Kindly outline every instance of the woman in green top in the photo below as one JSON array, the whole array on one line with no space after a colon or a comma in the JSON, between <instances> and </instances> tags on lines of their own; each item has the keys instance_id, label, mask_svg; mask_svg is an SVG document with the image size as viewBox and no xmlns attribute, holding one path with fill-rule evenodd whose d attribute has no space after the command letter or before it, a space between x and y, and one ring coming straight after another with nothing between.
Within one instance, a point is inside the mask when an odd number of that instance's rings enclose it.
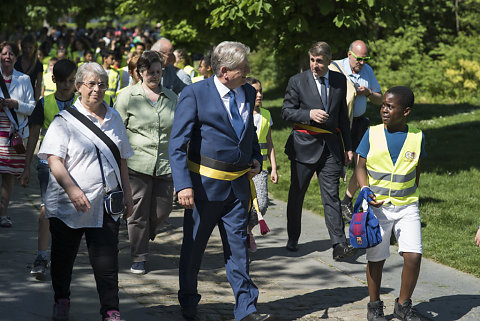
<instances>
[{"instance_id":1,"label":"woman in green top","mask_svg":"<svg viewBox=\"0 0 480 321\"><path fill-rule=\"evenodd\" d=\"M123 90L119 95L115 104L115 108L120 114L124 122L129 140L135 155L128 160L129 176L131 184L134 204L134 211L132 216L127 220L129 237L131 244L132 265L131 272L137 274L145 274L145 263L148 259L149 249L149 240L154 240L157 227L167 219L172 209L173 186L168 155L168 146L177 98L176 94L170 90L161 86L161 81L163 62L161 57L157 52L149 51L143 53L137 61L137 72L140 82Z\"/></svg>"}]
</instances>

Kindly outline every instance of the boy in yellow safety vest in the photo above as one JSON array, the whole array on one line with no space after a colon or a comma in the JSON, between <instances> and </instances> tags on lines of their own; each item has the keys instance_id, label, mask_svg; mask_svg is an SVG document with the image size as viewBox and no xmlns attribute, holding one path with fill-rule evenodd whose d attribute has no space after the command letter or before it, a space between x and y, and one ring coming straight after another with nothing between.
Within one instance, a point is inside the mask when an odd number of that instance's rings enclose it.
<instances>
[{"instance_id":1,"label":"boy in yellow safety vest","mask_svg":"<svg viewBox=\"0 0 480 321\"><path fill-rule=\"evenodd\" d=\"M42 139L46 132L55 115L62 110L72 106L75 100L74 89L75 76L77 67L76 63L66 59L63 59L54 64L52 80L56 85L56 92L48 95L43 98L39 99L33 112L29 119L30 133L26 150L26 159L23 172L19 178L20 182L24 187L28 186L30 177L30 165L41 131ZM45 278L45 273L48 266L47 254L49 235L49 222L45 214L44 199L49 179L49 169L48 162L39 159L37 167L42 199L41 210L38 223L38 253L30 273L38 278Z\"/></svg>"},{"instance_id":2,"label":"boy in yellow safety vest","mask_svg":"<svg viewBox=\"0 0 480 321\"><path fill-rule=\"evenodd\" d=\"M419 194L418 187L420 175L419 160L426 155L424 147L424 137L422 131L406 124L414 104L414 95L410 88L400 86L391 88L385 93L380 111L383 124L370 127L363 137L356 151L360 155L356 169L356 175L358 182L370 197L369 201L375 215L379 220L382 237L382 243L366 250L366 257L368 262L366 272L370 301L367 307L367 320L372 321L385 321L383 301L380 300L380 290L383 267L386 259L389 255L390 236L393 231L398 242L398 253L403 256L404 262L401 278L401 285L399 297L395 300L394 311L394 316L400 320L421 321L412 307L411 298L419 275L422 253L421 221L419 211Z\"/></svg>"},{"instance_id":3,"label":"boy in yellow safety vest","mask_svg":"<svg viewBox=\"0 0 480 321\"><path fill-rule=\"evenodd\" d=\"M261 84L258 79L248 76L246 82L254 87L257 93L255 101L255 105L253 113L254 120L254 124L258 138L259 143L264 162L268 159L270 160L271 168L270 179L272 183L277 184L278 180L277 167L273 142L271 136L271 127L273 123L270 112L267 110L261 107L263 97ZM259 208L262 216L265 215L268 205L268 170L262 170L261 172L252 178L255 186ZM252 231L254 227L258 224L258 215L253 205L250 214L248 227L247 242L248 248L251 252L255 252L257 247L255 241Z\"/></svg>"}]
</instances>

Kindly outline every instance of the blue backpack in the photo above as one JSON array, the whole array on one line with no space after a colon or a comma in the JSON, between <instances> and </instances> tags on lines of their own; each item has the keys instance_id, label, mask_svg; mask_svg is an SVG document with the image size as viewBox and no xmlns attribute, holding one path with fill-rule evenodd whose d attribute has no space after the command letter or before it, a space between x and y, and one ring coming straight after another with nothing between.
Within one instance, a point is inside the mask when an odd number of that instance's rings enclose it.
<instances>
[{"instance_id":1,"label":"blue backpack","mask_svg":"<svg viewBox=\"0 0 480 321\"><path fill-rule=\"evenodd\" d=\"M373 192L368 188L364 188L358 196L354 206L354 212L349 229L349 238L351 246L355 248L368 248L373 247L381 243L382 239L380 229L379 222L369 204L367 210L362 212L359 212L363 200L366 200L368 205L368 195Z\"/></svg>"}]
</instances>

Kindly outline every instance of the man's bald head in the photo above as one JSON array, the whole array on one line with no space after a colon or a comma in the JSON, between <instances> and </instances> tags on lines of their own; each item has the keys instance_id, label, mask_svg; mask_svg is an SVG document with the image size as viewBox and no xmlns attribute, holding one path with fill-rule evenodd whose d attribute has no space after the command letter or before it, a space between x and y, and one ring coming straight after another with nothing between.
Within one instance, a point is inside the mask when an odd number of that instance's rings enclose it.
<instances>
[{"instance_id":1,"label":"man's bald head","mask_svg":"<svg viewBox=\"0 0 480 321\"><path fill-rule=\"evenodd\" d=\"M360 73L361 70L366 62L361 59L356 59L358 58L367 57L368 55L368 50L366 44L361 40L354 40L350 45L348 55L350 66L353 73Z\"/></svg>"},{"instance_id":2,"label":"man's bald head","mask_svg":"<svg viewBox=\"0 0 480 321\"><path fill-rule=\"evenodd\" d=\"M165 66L173 64L175 60L175 57L173 53L173 47L171 42L166 38L161 38L152 46L151 50L156 51L161 54L165 63Z\"/></svg>"}]
</instances>

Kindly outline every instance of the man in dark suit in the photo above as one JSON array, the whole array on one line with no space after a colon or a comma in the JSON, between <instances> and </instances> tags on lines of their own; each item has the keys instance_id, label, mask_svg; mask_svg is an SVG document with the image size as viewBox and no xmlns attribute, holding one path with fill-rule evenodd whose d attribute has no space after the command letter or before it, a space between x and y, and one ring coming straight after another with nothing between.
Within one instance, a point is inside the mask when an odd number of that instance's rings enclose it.
<instances>
[{"instance_id":1,"label":"man in dark suit","mask_svg":"<svg viewBox=\"0 0 480 321\"><path fill-rule=\"evenodd\" d=\"M256 93L253 87L245 83L249 69L247 57L250 49L239 42L222 42L215 49L212 55L212 66L214 76L184 88L180 96L175 115L169 147L170 161L175 188L178 193L178 202L186 208L184 216L183 237L179 268L180 289L178 295L184 317L189 320L195 320L200 296L197 291L197 277L203 255L209 238L213 229L217 224L222 238L227 276L233 290L236 301L234 312L235 320L250 321L271 320L271 315L263 315L256 312L258 290L249 275L248 254L246 241L248 217L251 196L249 179L261 171L262 157L253 123L253 111Z\"/></svg>"},{"instance_id":2,"label":"man in dark suit","mask_svg":"<svg viewBox=\"0 0 480 321\"><path fill-rule=\"evenodd\" d=\"M326 224L328 229L333 249L333 259L338 260L354 253L352 247L347 244L344 229L344 223L341 213L339 195L339 180L344 164L348 164L352 158L350 129L346 103L346 77L340 73L327 70L332 58L331 50L328 44L324 42L317 42L309 49L310 70L297 74L290 78L286 92L282 110L282 118L292 122L294 127L286 143L285 151L291 162L291 180L287 208L287 220L288 240L286 248L291 251L298 251L298 241L301 230L301 218L303 201L312 176L316 173L319 181Z\"/></svg>"}]
</instances>

